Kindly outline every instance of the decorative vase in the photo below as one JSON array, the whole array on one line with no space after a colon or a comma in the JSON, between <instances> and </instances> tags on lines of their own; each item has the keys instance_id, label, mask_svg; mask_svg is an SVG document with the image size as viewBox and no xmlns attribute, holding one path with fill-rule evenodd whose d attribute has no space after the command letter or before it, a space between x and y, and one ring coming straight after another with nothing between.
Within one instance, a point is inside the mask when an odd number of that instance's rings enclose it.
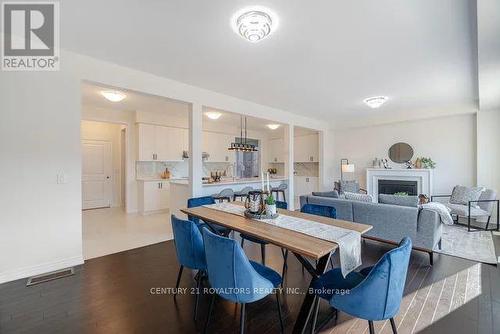
<instances>
[{"instance_id":1,"label":"decorative vase","mask_svg":"<svg viewBox=\"0 0 500 334\"><path fill-rule=\"evenodd\" d=\"M277 209L276 204L270 205L266 204L265 206L266 208L266 214L269 215L275 215L277 213Z\"/></svg>"}]
</instances>

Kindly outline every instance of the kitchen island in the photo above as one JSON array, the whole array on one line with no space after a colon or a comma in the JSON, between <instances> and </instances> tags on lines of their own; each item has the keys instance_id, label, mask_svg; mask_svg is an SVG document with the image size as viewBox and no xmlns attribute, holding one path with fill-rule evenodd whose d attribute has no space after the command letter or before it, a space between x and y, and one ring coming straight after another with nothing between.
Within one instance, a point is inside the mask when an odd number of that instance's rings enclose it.
<instances>
[{"instance_id":1,"label":"kitchen island","mask_svg":"<svg viewBox=\"0 0 500 334\"><path fill-rule=\"evenodd\" d=\"M208 196L217 194L224 189L229 188L236 192L241 190L246 187L250 186L257 190L261 188L261 178L243 178L239 179L227 178L220 181L221 182L204 183L202 187L202 194L199 196ZM184 216L180 211L181 208L185 208L187 205L187 201L190 196L189 181L187 180L172 180L170 183L170 209L172 213L180 216ZM288 178L279 176L269 178L271 187L276 187L283 183L288 184Z\"/></svg>"}]
</instances>

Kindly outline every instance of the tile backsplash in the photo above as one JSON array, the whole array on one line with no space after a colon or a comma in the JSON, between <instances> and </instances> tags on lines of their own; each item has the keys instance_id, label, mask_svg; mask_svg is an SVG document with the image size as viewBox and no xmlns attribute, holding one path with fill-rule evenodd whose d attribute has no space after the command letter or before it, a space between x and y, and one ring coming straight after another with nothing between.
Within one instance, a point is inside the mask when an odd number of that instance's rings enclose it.
<instances>
[{"instance_id":1,"label":"tile backsplash","mask_svg":"<svg viewBox=\"0 0 500 334\"><path fill-rule=\"evenodd\" d=\"M146 161L136 161L136 175L138 179L145 178L158 178L163 171L168 168L171 173L171 178L176 178L187 177L189 173L189 162L187 161L175 162Z\"/></svg>"},{"instance_id":2,"label":"tile backsplash","mask_svg":"<svg viewBox=\"0 0 500 334\"><path fill-rule=\"evenodd\" d=\"M319 175L319 163L317 162L302 162L298 163L294 163L294 167L295 175L300 176L305 176L318 177Z\"/></svg>"},{"instance_id":3,"label":"tile backsplash","mask_svg":"<svg viewBox=\"0 0 500 334\"><path fill-rule=\"evenodd\" d=\"M211 172L222 171L226 171L226 175L231 178L233 174L233 165L229 162L203 162L203 175L205 176L209 176Z\"/></svg>"}]
</instances>

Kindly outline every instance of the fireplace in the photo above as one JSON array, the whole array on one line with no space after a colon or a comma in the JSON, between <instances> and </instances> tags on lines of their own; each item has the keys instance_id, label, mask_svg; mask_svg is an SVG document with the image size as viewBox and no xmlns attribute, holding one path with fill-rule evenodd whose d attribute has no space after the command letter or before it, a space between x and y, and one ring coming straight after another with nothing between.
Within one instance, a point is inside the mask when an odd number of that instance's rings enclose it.
<instances>
[{"instance_id":1,"label":"fireplace","mask_svg":"<svg viewBox=\"0 0 500 334\"><path fill-rule=\"evenodd\" d=\"M406 193L407 195L414 196L418 195L418 182L416 181L401 180L379 179L378 182L378 194L387 194L391 195L397 193Z\"/></svg>"}]
</instances>

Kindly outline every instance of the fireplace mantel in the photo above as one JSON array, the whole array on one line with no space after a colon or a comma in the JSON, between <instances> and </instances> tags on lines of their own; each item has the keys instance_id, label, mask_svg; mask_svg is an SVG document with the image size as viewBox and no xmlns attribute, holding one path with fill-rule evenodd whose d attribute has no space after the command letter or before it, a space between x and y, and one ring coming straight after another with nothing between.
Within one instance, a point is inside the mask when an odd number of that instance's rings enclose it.
<instances>
[{"instance_id":1,"label":"fireplace mantel","mask_svg":"<svg viewBox=\"0 0 500 334\"><path fill-rule=\"evenodd\" d=\"M425 194L430 197L432 195L433 183L433 169L393 169L371 168L367 168L366 173L367 190L368 194L372 196L374 202L378 202L378 180L392 180L415 181L417 182L418 194Z\"/></svg>"}]
</instances>

